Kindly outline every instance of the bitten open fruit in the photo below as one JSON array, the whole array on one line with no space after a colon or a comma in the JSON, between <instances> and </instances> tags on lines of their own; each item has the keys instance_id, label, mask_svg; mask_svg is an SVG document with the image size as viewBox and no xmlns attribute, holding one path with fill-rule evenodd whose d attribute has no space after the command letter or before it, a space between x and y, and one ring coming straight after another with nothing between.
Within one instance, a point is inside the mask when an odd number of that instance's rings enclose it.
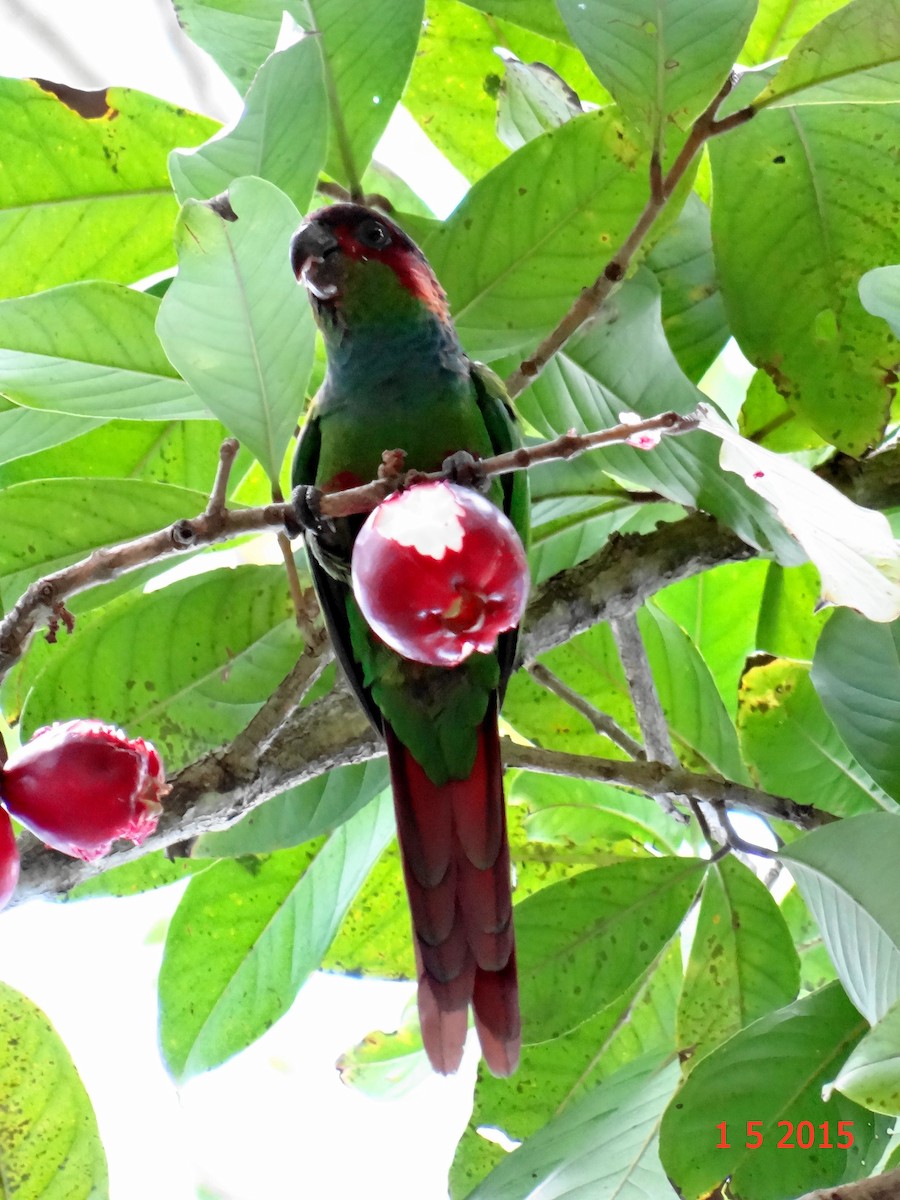
<instances>
[{"instance_id":1,"label":"bitten open fruit","mask_svg":"<svg viewBox=\"0 0 900 1200\"><path fill-rule=\"evenodd\" d=\"M167 792L162 762L153 745L141 739L129 739L122 730L90 718L56 723L37 731L27 744L11 756L3 768L0 795L7 809L48 845L64 853L89 861L107 853L115 839L126 838L139 845L155 828L162 809L158 799Z\"/></svg>"},{"instance_id":2,"label":"bitten open fruit","mask_svg":"<svg viewBox=\"0 0 900 1200\"><path fill-rule=\"evenodd\" d=\"M11 821L7 813L0 808L0 910L4 907L14 892L19 876L19 857Z\"/></svg>"},{"instance_id":3,"label":"bitten open fruit","mask_svg":"<svg viewBox=\"0 0 900 1200\"><path fill-rule=\"evenodd\" d=\"M491 652L499 634L517 626L525 609L529 580L526 552L511 522L499 508L473 490L443 481L418 485L389 497L369 515L355 542L352 560L353 593L368 624L387 645L408 659L433 666L454 667L474 652Z\"/></svg>"}]
</instances>

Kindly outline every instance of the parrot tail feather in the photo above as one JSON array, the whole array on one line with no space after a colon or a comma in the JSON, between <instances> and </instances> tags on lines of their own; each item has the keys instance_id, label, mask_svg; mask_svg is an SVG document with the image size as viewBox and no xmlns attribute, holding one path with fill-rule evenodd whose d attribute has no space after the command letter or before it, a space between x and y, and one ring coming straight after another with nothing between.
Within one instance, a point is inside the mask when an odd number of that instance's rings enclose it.
<instances>
[{"instance_id":1,"label":"parrot tail feather","mask_svg":"<svg viewBox=\"0 0 900 1200\"><path fill-rule=\"evenodd\" d=\"M419 981L418 999L424 1046L436 1071L447 1074L457 1070L463 1053L470 1003L474 1010L476 1027L486 1063L494 1075L507 1076L517 1067L521 1037L512 912L510 867L497 719L497 701L493 698L478 733L478 748L470 777L435 785L390 727L385 728L402 861L410 904Z\"/></svg>"}]
</instances>

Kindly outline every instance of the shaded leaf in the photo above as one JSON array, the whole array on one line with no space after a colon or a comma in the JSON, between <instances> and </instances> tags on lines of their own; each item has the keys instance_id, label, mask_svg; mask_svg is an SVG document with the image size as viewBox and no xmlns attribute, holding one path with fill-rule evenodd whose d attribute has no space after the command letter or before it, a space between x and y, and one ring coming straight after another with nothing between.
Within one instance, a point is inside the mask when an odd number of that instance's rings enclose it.
<instances>
[{"instance_id":1,"label":"shaded leaf","mask_svg":"<svg viewBox=\"0 0 900 1200\"><path fill-rule=\"evenodd\" d=\"M863 1037L841 1069L831 1085L859 1104L869 1109L893 1115L900 1114L900 1003L898 1003Z\"/></svg>"},{"instance_id":2,"label":"shaded leaf","mask_svg":"<svg viewBox=\"0 0 900 1200\"><path fill-rule=\"evenodd\" d=\"M5 464L40 452L78 437L88 430L98 427L102 422L53 413L43 413L14 404L0 396L0 463Z\"/></svg>"}]
</instances>

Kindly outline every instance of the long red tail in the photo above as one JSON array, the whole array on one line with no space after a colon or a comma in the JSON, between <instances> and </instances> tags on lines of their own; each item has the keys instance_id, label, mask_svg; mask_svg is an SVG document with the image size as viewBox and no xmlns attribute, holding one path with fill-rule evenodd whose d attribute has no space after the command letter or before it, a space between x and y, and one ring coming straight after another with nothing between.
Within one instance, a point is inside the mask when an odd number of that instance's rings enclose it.
<instances>
[{"instance_id":1,"label":"long red tail","mask_svg":"<svg viewBox=\"0 0 900 1200\"><path fill-rule=\"evenodd\" d=\"M425 1048L435 1069L444 1074L456 1071L461 1061L471 1003L484 1058L494 1075L507 1076L517 1068L520 1046L520 1022L512 913L510 866L496 708L494 700L478 733L478 749L470 777L440 785L434 784L389 727L386 734L399 840L411 912L418 973L418 1004Z\"/></svg>"}]
</instances>

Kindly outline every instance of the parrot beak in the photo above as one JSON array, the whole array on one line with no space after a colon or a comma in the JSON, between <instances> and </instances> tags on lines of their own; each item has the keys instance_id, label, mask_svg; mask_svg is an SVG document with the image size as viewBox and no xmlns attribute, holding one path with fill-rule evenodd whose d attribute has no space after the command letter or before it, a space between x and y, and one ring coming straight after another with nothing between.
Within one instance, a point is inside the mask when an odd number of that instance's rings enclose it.
<instances>
[{"instance_id":1,"label":"parrot beak","mask_svg":"<svg viewBox=\"0 0 900 1200\"><path fill-rule=\"evenodd\" d=\"M299 228L292 238L290 250L290 260L295 276L315 298L325 301L335 298L338 292L335 263L326 267L326 259L340 249L339 242L332 231L316 220L307 220Z\"/></svg>"}]
</instances>

